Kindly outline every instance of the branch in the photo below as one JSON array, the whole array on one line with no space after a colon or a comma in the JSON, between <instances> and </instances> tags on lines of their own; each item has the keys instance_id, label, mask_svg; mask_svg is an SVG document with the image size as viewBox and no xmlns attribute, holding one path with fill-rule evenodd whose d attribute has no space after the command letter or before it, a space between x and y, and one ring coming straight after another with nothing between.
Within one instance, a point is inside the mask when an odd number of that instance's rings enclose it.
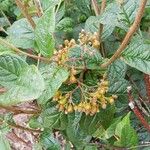
<instances>
[{"instance_id":1,"label":"branch","mask_svg":"<svg viewBox=\"0 0 150 150\"><path fill-rule=\"evenodd\" d=\"M130 28L129 29L125 37L120 46L112 57L105 63L100 66L103 68L105 68L112 63L118 58L119 58L122 52L127 46L133 35L136 31L138 28L141 21L142 17L144 13L145 8L147 1L148 0L140 0L140 3L138 11L136 15L135 21L134 22Z\"/></svg>"},{"instance_id":2,"label":"branch","mask_svg":"<svg viewBox=\"0 0 150 150\"><path fill-rule=\"evenodd\" d=\"M106 5L106 0L102 0L101 6L100 15L104 12ZM103 24L100 24L99 33L100 39L101 41L101 37L103 29Z\"/></svg>"},{"instance_id":3,"label":"branch","mask_svg":"<svg viewBox=\"0 0 150 150\"><path fill-rule=\"evenodd\" d=\"M146 90L147 95L149 103L150 103L150 75L146 74L144 74L144 78Z\"/></svg>"},{"instance_id":4,"label":"branch","mask_svg":"<svg viewBox=\"0 0 150 150\"><path fill-rule=\"evenodd\" d=\"M8 90L4 88L0 88L0 94L4 93Z\"/></svg>"},{"instance_id":5,"label":"branch","mask_svg":"<svg viewBox=\"0 0 150 150\"><path fill-rule=\"evenodd\" d=\"M6 122L5 121L1 119L0 121L0 125L3 125L1 124L6 123L9 127L19 129L30 132L41 133L43 131L39 130L28 128L18 125Z\"/></svg>"},{"instance_id":6,"label":"branch","mask_svg":"<svg viewBox=\"0 0 150 150\"><path fill-rule=\"evenodd\" d=\"M101 13L100 12L98 5L97 0L91 0L92 5L96 16L97 16Z\"/></svg>"},{"instance_id":7,"label":"branch","mask_svg":"<svg viewBox=\"0 0 150 150\"><path fill-rule=\"evenodd\" d=\"M105 51L103 45L101 41L103 40L101 40L103 29L103 24L100 23L99 30L99 41L101 44L101 51L103 58L105 55ZM100 16L104 11L106 6L106 0L102 0L100 12Z\"/></svg>"},{"instance_id":8,"label":"branch","mask_svg":"<svg viewBox=\"0 0 150 150\"><path fill-rule=\"evenodd\" d=\"M6 123L10 126L10 127L19 129L30 132L41 133L42 131L41 130L37 130L29 128L24 127L19 125L11 124Z\"/></svg>"},{"instance_id":9,"label":"branch","mask_svg":"<svg viewBox=\"0 0 150 150\"><path fill-rule=\"evenodd\" d=\"M132 96L131 89L133 88L129 87L127 88L129 103L129 105L132 110L136 116L140 121L144 127L148 130L149 133L150 131L150 126L141 113L137 106L136 107Z\"/></svg>"},{"instance_id":10,"label":"branch","mask_svg":"<svg viewBox=\"0 0 150 150\"><path fill-rule=\"evenodd\" d=\"M5 40L1 38L0 39L0 44L1 44L8 47L9 48L13 50L14 50L14 51L27 56L37 60L39 59L46 62L50 62L50 59L38 56L27 53L17 48L12 44L9 43Z\"/></svg>"},{"instance_id":11,"label":"branch","mask_svg":"<svg viewBox=\"0 0 150 150\"><path fill-rule=\"evenodd\" d=\"M27 9L25 5L23 5L23 3L19 0L15 0L17 5L20 9L25 18L26 18L31 25L34 30L36 26L36 25L32 18L29 14Z\"/></svg>"},{"instance_id":12,"label":"branch","mask_svg":"<svg viewBox=\"0 0 150 150\"><path fill-rule=\"evenodd\" d=\"M38 12L37 12L39 17L41 17L43 15L43 11L40 0L34 0L34 2Z\"/></svg>"},{"instance_id":13,"label":"branch","mask_svg":"<svg viewBox=\"0 0 150 150\"><path fill-rule=\"evenodd\" d=\"M9 107L1 105L0 104L0 109L4 109L10 112L12 112L16 114L34 114L35 115L40 113L40 110L35 111L29 110L23 110L17 109L14 107Z\"/></svg>"}]
</instances>

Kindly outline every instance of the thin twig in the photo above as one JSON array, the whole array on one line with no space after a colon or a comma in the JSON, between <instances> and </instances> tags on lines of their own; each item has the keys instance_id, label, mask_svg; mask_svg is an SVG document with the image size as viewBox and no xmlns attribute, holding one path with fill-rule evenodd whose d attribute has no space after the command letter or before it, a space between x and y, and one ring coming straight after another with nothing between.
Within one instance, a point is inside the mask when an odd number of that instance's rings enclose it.
<instances>
[{"instance_id":1,"label":"thin twig","mask_svg":"<svg viewBox=\"0 0 150 150\"><path fill-rule=\"evenodd\" d=\"M102 42L102 36L103 28L103 24L100 23L99 30L99 40L101 47L100 45L101 49L102 50L100 50L102 54L103 57L105 57L105 51L104 46ZM106 6L106 0L102 0L100 12L100 14L101 16L104 11Z\"/></svg>"},{"instance_id":2,"label":"thin twig","mask_svg":"<svg viewBox=\"0 0 150 150\"><path fill-rule=\"evenodd\" d=\"M50 62L50 59L38 56L27 53L17 48L12 44L9 43L5 40L1 38L0 39L0 44L1 44L8 47L16 52L18 52L19 53L27 56L37 60L39 59L46 62Z\"/></svg>"},{"instance_id":3,"label":"thin twig","mask_svg":"<svg viewBox=\"0 0 150 150\"><path fill-rule=\"evenodd\" d=\"M2 27L0 27L0 31L1 31L8 35L8 32Z\"/></svg>"},{"instance_id":4,"label":"thin twig","mask_svg":"<svg viewBox=\"0 0 150 150\"><path fill-rule=\"evenodd\" d=\"M41 133L42 131L41 130L37 130L29 128L24 127L19 125L12 124L8 124L10 127L19 129L30 132Z\"/></svg>"},{"instance_id":5,"label":"thin twig","mask_svg":"<svg viewBox=\"0 0 150 150\"><path fill-rule=\"evenodd\" d=\"M62 0L60 0L55 13L57 14L62 2Z\"/></svg>"},{"instance_id":6,"label":"thin twig","mask_svg":"<svg viewBox=\"0 0 150 150\"><path fill-rule=\"evenodd\" d=\"M37 9L37 13L40 18L43 14L43 11L40 0L34 0L35 5Z\"/></svg>"},{"instance_id":7,"label":"thin twig","mask_svg":"<svg viewBox=\"0 0 150 150\"><path fill-rule=\"evenodd\" d=\"M29 143L25 141L17 135L16 134L14 131L14 130L6 136L8 139L15 143L15 142L20 143L20 142L24 145L29 148L33 148L29 145Z\"/></svg>"},{"instance_id":8,"label":"thin twig","mask_svg":"<svg viewBox=\"0 0 150 150\"><path fill-rule=\"evenodd\" d=\"M0 94L4 93L8 90L4 88L0 88Z\"/></svg>"},{"instance_id":9,"label":"thin twig","mask_svg":"<svg viewBox=\"0 0 150 150\"><path fill-rule=\"evenodd\" d=\"M96 16L98 16L100 13L99 7L97 1L98 0L91 0L92 5Z\"/></svg>"},{"instance_id":10,"label":"thin twig","mask_svg":"<svg viewBox=\"0 0 150 150\"><path fill-rule=\"evenodd\" d=\"M35 115L40 113L40 110L35 111L29 110L21 110L14 107L11 107L0 105L0 109L4 109L10 112L12 112L16 114L35 114Z\"/></svg>"},{"instance_id":11,"label":"thin twig","mask_svg":"<svg viewBox=\"0 0 150 150\"><path fill-rule=\"evenodd\" d=\"M36 26L36 25L31 16L30 16L26 7L20 0L15 0L17 5L20 9L25 18L26 18L31 25L34 30Z\"/></svg>"},{"instance_id":12,"label":"thin twig","mask_svg":"<svg viewBox=\"0 0 150 150\"><path fill-rule=\"evenodd\" d=\"M112 63L118 58L119 58L122 52L127 46L133 35L136 31L138 28L141 21L142 17L144 13L145 8L147 1L148 0L141 0L140 3L138 11L136 15L135 21L134 22L130 28L129 29L125 37L120 46L115 53L107 62L102 64L101 67L104 68L105 68Z\"/></svg>"},{"instance_id":13,"label":"thin twig","mask_svg":"<svg viewBox=\"0 0 150 150\"><path fill-rule=\"evenodd\" d=\"M149 104L150 102L150 75L146 74L144 74L144 78L146 90L146 93L148 98Z\"/></svg>"},{"instance_id":14,"label":"thin twig","mask_svg":"<svg viewBox=\"0 0 150 150\"><path fill-rule=\"evenodd\" d=\"M41 133L43 131L39 130L28 128L18 125L6 122L4 120L0 120L0 125L3 125L1 124L6 123L9 127L19 129L30 132Z\"/></svg>"},{"instance_id":15,"label":"thin twig","mask_svg":"<svg viewBox=\"0 0 150 150\"><path fill-rule=\"evenodd\" d=\"M106 6L106 0L102 0L100 12L100 16L104 11ZM99 33L100 41L101 39L103 28L103 24L100 24Z\"/></svg>"},{"instance_id":16,"label":"thin twig","mask_svg":"<svg viewBox=\"0 0 150 150\"><path fill-rule=\"evenodd\" d=\"M9 25L10 27L11 25L11 24L8 18L2 10L1 11L1 12L4 17L7 21Z\"/></svg>"}]
</instances>

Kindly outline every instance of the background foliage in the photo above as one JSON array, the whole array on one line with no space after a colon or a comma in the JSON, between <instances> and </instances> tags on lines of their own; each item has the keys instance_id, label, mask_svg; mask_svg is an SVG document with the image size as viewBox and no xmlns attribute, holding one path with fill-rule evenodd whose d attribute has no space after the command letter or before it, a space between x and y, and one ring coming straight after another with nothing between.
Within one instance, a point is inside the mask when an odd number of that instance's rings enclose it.
<instances>
[{"instance_id":1,"label":"background foliage","mask_svg":"<svg viewBox=\"0 0 150 150\"><path fill-rule=\"evenodd\" d=\"M41 129L41 133L37 142L33 147L40 150L45 149L56 150L60 150L62 145L55 137L54 134L57 130L66 141L64 149L68 150L72 148L78 150L91 150L119 148L138 149L142 143L150 142L150 136L145 128L141 124L134 114L129 109L128 105L127 86L133 86L133 95L139 104L139 92L145 100L146 98L146 92L143 77L143 73L150 75L150 5L148 1L139 29L135 34L125 50L121 55L122 56L105 69L101 68L100 65L113 55L135 18L136 13L139 6L139 0L126 0L122 1L108 0L106 10L100 15L96 16L90 0L41 0L43 12L42 16L37 16L37 10L32 0L24 0L23 2L29 5L28 12L33 19L36 25L35 30L16 6L14 1L8 0L0 0L0 4L1 14L0 18L1 32L1 38L10 43L24 52L33 55L38 55L38 61L26 55L22 55L15 52L13 48L0 42L0 87L6 89L5 93L0 94L0 106L10 107L23 102L36 101L37 105L40 109L39 113L32 116L28 122L28 126L33 129ZM117 95L118 97L114 104L107 102L106 109L102 103L97 106L101 107L93 113L94 108L91 108L89 115L81 111L72 111L72 106L80 104L84 95L94 92L100 85L102 80L107 80L109 83L106 97L111 97L111 95ZM8 141L5 136L11 129L10 123L16 125L13 119L8 118L8 114L4 114L0 116L0 144L3 150L7 150L11 149ZM104 25L101 39L102 45L95 44L92 40L84 43L82 37L96 37L95 32L99 33L99 27L100 23ZM61 98L68 93L72 94L71 96L73 104L69 105L70 102L59 103L54 99L58 92L61 92ZM150 114L146 101L141 107L147 112L144 114ZM66 105L68 111L61 111L59 104ZM40 60L40 57L47 59L48 63ZM145 116L146 120L150 122L149 115ZM76 71L74 75L71 71L72 68ZM98 0L99 7L102 0ZM101 53L103 48L106 54ZM78 88L80 83L82 88ZM87 98L87 102L91 101ZM146 150L148 148L141 148Z\"/></svg>"}]
</instances>

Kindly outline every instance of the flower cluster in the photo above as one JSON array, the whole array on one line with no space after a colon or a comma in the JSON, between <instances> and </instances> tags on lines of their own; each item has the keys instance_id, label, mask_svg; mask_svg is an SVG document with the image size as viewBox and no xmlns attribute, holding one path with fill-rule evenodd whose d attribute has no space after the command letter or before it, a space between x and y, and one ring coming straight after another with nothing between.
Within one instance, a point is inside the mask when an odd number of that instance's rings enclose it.
<instances>
[{"instance_id":1,"label":"flower cluster","mask_svg":"<svg viewBox=\"0 0 150 150\"><path fill-rule=\"evenodd\" d=\"M108 104L113 104L115 100L117 97L116 95L106 96L108 89L108 85L109 85L108 81L107 81L103 79L98 86L98 88L93 92L89 92L88 97L84 98L79 101L81 102L77 104L73 103L72 98L72 92L66 93L68 94L63 95L60 91L56 93L57 94L53 97L53 101L56 101L58 103L57 108L61 111L65 112L66 114L68 113L72 113L74 111L83 112L87 115L93 115L97 113L101 108L105 110ZM82 94L84 94L83 92Z\"/></svg>"},{"instance_id":2,"label":"flower cluster","mask_svg":"<svg viewBox=\"0 0 150 150\"><path fill-rule=\"evenodd\" d=\"M72 40L68 41L70 40L65 40L64 42L64 46L62 45L59 46L59 50L55 52L53 57L53 61L57 62L59 65L64 64L67 60L68 59L67 56L69 49L70 48L74 47L76 44L75 40L73 38Z\"/></svg>"},{"instance_id":3,"label":"flower cluster","mask_svg":"<svg viewBox=\"0 0 150 150\"><path fill-rule=\"evenodd\" d=\"M79 32L79 41L81 45L88 45L88 44L97 49L101 48L100 47L99 37L97 32L93 33L95 34L86 33L83 29L80 34Z\"/></svg>"}]
</instances>

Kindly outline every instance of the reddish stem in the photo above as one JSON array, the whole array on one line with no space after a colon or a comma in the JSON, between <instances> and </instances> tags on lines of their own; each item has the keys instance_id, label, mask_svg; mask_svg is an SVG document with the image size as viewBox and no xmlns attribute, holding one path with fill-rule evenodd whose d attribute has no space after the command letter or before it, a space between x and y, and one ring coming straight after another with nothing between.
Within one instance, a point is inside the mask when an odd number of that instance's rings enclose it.
<instances>
[{"instance_id":1,"label":"reddish stem","mask_svg":"<svg viewBox=\"0 0 150 150\"><path fill-rule=\"evenodd\" d=\"M150 104L150 75L144 74L144 78L146 89L148 100Z\"/></svg>"},{"instance_id":2,"label":"reddish stem","mask_svg":"<svg viewBox=\"0 0 150 150\"><path fill-rule=\"evenodd\" d=\"M144 127L148 130L149 133L150 131L150 126L143 116L141 112L140 111L137 106L136 107L132 96L131 89L132 88L128 88L128 93L129 103L130 101L129 105L132 110L136 116L140 121Z\"/></svg>"}]
</instances>

